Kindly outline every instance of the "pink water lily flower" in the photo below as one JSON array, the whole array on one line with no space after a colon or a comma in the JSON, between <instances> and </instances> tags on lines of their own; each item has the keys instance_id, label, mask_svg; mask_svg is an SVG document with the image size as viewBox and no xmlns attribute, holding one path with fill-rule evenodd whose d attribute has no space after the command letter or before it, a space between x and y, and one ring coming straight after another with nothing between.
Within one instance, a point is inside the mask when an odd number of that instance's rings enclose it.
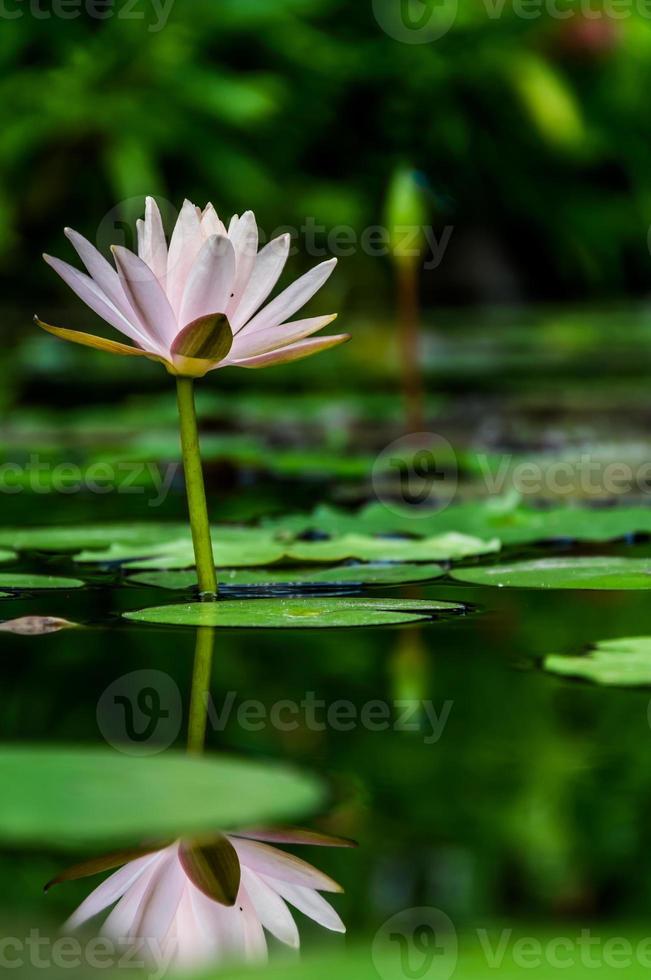
<instances>
[{"instance_id":1,"label":"pink water lily flower","mask_svg":"<svg viewBox=\"0 0 651 980\"><path fill-rule=\"evenodd\" d=\"M66 923L65 929L75 929L114 905L100 932L116 943L132 942L142 953L170 963L189 967L218 961L267 959L265 930L290 947L299 948L299 933L288 904L331 931L346 932L339 915L318 892L341 892L341 887L325 874L291 854L270 846L268 842L315 844L325 846L353 846L350 841L296 829L289 831L247 831L215 836L202 843L179 841L154 852L125 852L77 866L59 876L51 884L82 877L123 863L125 854L137 854L90 894Z\"/></svg>"},{"instance_id":2,"label":"pink water lily flower","mask_svg":"<svg viewBox=\"0 0 651 980\"><path fill-rule=\"evenodd\" d=\"M337 317L332 315L295 320L290 319L319 291L334 269L336 258L319 264L263 306L279 280L288 256L291 236L283 234L258 251L258 228L252 211L232 218L227 229L210 203L202 210L186 200L167 244L158 204L149 196L144 219L138 222L138 255L123 246L112 246L115 269L86 238L68 228L66 234L87 269L88 275L58 259L45 255L45 260L94 312L132 341L130 345L37 321L43 328L61 338L116 354L147 357L162 362L172 375L199 378L215 368L230 366L257 368L298 360L348 340L348 334L309 339Z\"/></svg>"}]
</instances>

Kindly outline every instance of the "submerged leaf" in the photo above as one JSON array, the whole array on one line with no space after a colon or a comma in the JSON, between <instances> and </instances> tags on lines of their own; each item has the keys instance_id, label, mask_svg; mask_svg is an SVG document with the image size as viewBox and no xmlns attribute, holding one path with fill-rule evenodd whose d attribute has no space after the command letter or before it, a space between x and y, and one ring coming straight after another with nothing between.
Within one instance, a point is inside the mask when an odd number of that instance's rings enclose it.
<instances>
[{"instance_id":1,"label":"submerged leaf","mask_svg":"<svg viewBox=\"0 0 651 980\"><path fill-rule=\"evenodd\" d=\"M463 605L448 602L417 600L304 598L224 600L208 603L193 603L155 607L122 614L129 620L165 625L253 628L323 628L392 625L417 622L434 618L439 614L456 614L463 611Z\"/></svg>"}]
</instances>

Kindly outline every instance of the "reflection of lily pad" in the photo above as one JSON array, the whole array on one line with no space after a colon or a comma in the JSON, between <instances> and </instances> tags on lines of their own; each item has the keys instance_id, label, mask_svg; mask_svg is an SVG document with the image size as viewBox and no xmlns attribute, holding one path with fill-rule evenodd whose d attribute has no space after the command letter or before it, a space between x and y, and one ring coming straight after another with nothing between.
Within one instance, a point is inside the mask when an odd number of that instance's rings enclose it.
<instances>
[{"instance_id":1,"label":"reflection of lily pad","mask_svg":"<svg viewBox=\"0 0 651 980\"><path fill-rule=\"evenodd\" d=\"M651 686L651 636L637 637L600 641L585 656L572 656L550 655L544 659L544 669L559 675L585 679L601 685L614 686Z\"/></svg>"},{"instance_id":2,"label":"reflection of lily pad","mask_svg":"<svg viewBox=\"0 0 651 980\"><path fill-rule=\"evenodd\" d=\"M0 817L0 839L4 843L59 847L97 846L112 842L138 842L202 831L211 831L296 817L319 804L322 792L313 778L287 767L232 758L194 758L172 752L148 758L137 758L108 749L5 747L0 750L0 768L5 786L12 789L4 794Z\"/></svg>"},{"instance_id":3,"label":"reflection of lily pad","mask_svg":"<svg viewBox=\"0 0 651 980\"><path fill-rule=\"evenodd\" d=\"M300 586L400 584L431 580L444 574L444 570L438 564L416 564L396 563L338 565L327 569L316 569L312 567L256 569L223 569L218 571L219 586L266 588L278 586ZM129 581L138 584L175 590L188 589L198 586L195 570L181 570L139 573L130 577Z\"/></svg>"},{"instance_id":4,"label":"reflection of lily pad","mask_svg":"<svg viewBox=\"0 0 651 980\"><path fill-rule=\"evenodd\" d=\"M471 584L546 589L651 590L651 559L641 559L610 557L591 557L587 558L549 558L483 567L456 569L450 573L456 580Z\"/></svg>"},{"instance_id":5,"label":"reflection of lily pad","mask_svg":"<svg viewBox=\"0 0 651 980\"><path fill-rule=\"evenodd\" d=\"M170 625L257 628L321 628L392 625L428 620L439 614L460 613L464 608L459 604L446 602L419 600L316 598L295 598L252 599L183 604L154 607L123 614L127 619L155 624Z\"/></svg>"},{"instance_id":6,"label":"reflection of lily pad","mask_svg":"<svg viewBox=\"0 0 651 980\"><path fill-rule=\"evenodd\" d=\"M0 573L0 589L23 590L60 589L78 588L83 586L84 582L78 579L34 574Z\"/></svg>"}]
</instances>

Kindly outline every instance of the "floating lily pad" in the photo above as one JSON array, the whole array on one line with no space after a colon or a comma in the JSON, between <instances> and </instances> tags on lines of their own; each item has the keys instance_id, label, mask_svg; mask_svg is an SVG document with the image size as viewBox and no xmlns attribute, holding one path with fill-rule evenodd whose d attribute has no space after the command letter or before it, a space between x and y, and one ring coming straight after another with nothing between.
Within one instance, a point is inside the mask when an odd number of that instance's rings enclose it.
<instances>
[{"instance_id":1,"label":"floating lily pad","mask_svg":"<svg viewBox=\"0 0 651 980\"><path fill-rule=\"evenodd\" d=\"M310 514L289 515L265 521L265 526L276 533L297 535L313 530L335 535L354 533L377 534L406 534L425 537L455 532L483 539L499 538L503 544L524 544L561 539L601 542L613 540L635 534L651 534L651 508L638 506L594 507L567 506L544 509L523 506L514 498L468 501L437 510L396 505L390 507L378 502L365 506L356 513L321 504Z\"/></svg>"},{"instance_id":2,"label":"floating lily pad","mask_svg":"<svg viewBox=\"0 0 651 980\"><path fill-rule=\"evenodd\" d=\"M444 574L444 569L438 564L416 564L396 563L338 565L332 568L316 570L312 567L259 569L218 569L219 586L270 588L277 586L302 586L400 584L432 580ZM131 583L175 590L188 589L197 586L197 576L194 570L139 573L128 578Z\"/></svg>"},{"instance_id":3,"label":"floating lily pad","mask_svg":"<svg viewBox=\"0 0 651 980\"><path fill-rule=\"evenodd\" d=\"M262 764L230 757L196 758L172 752L141 759L107 749L77 749L69 747L34 748L25 746L0 748L0 771L10 792L4 793L0 817L0 839L4 844L78 848L114 843L136 843L204 831L226 830L267 821L287 820L303 814L320 804L322 790L314 778L291 768L268 763Z\"/></svg>"},{"instance_id":4,"label":"floating lily pad","mask_svg":"<svg viewBox=\"0 0 651 980\"><path fill-rule=\"evenodd\" d=\"M136 621L164 625L258 628L321 628L392 625L422 621L444 614L455 614L463 611L463 606L456 603L420 600L309 598L251 599L169 605L149 608L124 614L125 618Z\"/></svg>"},{"instance_id":5,"label":"floating lily pad","mask_svg":"<svg viewBox=\"0 0 651 980\"><path fill-rule=\"evenodd\" d=\"M76 551L83 548L92 548L105 549L114 544L143 548L175 540L188 533L186 524L144 523L107 524L24 528L0 528L0 547L10 547L20 551L30 550L59 552Z\"/></svg>"},{"instance_id":6,"label":"floating lily pad","mask_svg":"<svg viewBox=\"0 0 651 980\"><path fill-rule=\"evenodd\" d=\"M498 539L488 541L456 533L449 533L439 536L417 540L413 539L385 538L359 534L349 534L322 541L298 541L287 547L287 557L293 560L310 562L341 561L352 558L362 561L428 562L458 559L499 551L501 545Z\"/></svg>"},{"instance_id":7,"label":"floating lily pad","mask_svg":"<svg viewBox=\"0 0 651 980\"><path fill-rule=\"evenodd\" d=\"M195 559L191 537L188 532L183 538L146 548L115 544L102 551L86 550L74 555L75 561L82 563L124 563L135 569L184 569L194 565ZM213 552L215 563L219 566L246 567L272 564L283 559L286 549L282 544L275 542L264 532L249 531L229 540L220 535L220 529L215 529L213 541Z\"/></svg>"},{"instance_id":8,"label":"floating lily pad","mask_svg":"<svg viewBox=\"0 0 651 980\"><path fill-rule=\"evenodd\" d=\"M598 642L585 656L576 656L548 655L544 660L544 669L559 675L584 679L600 685L622 687L651 686L651 636L605 640Z\"/></svg>"},{"instance_id":9,"label":"floating lily pad","mask_svg":"<svg viewBox=\"0 0 651 980\"><path fill-rule=\"evenodd\" d=\"M5 563L16 559L18 555L14 551L7 549L0 549L0 563Z\"/></svg>"},{"instance_id":10,"label":"floating lily pad","mask_svg":"<svg viewBox=\"0 0 651 980\"><path fill-rule=\"evenodd\" d=\"M75 578L60 577L34 574L0 573L0 588L4 589L19 590L64 589L78 588L83 586L84 582Z\"/></svg>"},{"instance_id":11,"label":"floating lily pad","mask_svg":"<svg viewBox=\"0 0 651 980\"><path fill-rule=\"evenodd\" d=\"M544 589L651 590L651 559L641 559L610 557L590 557L586 558L549 558L483 567L463 568L452 570L451 574L456 580L470 584Z\"/></svg>"}]
</instances>

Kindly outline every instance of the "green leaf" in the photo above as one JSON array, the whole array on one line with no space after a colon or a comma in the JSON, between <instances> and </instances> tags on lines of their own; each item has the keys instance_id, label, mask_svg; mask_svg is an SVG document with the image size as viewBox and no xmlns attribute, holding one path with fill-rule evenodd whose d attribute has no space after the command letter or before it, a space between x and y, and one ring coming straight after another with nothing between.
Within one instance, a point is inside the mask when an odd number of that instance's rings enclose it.
<instances>
[{"instance_id":1,"label":"green leaf","mask_svg":"<svg viewBox=\"0 0 651 980\"><path fill-rule=\"evenodd\" d=\"M435 536L453 532L488 540L498 537L504 545L526 544L559 539L603 542L625 537L635 533L651 535L651 508L621 506L605 508L566 506L543 510L519 505L510 498L493 498L489 501L470 501L437 510L424 510L398 505L390 507L375 502L354 513L320 504L311 514L289 515L265 522L265 527L280 534L295 536L313 530L335 535L353 533L380 534L405 534L421 537Z\"/></svg>"},{"instance_id":2,"label":"green leaf","mask_svg":"<svg viewBox=\"0 0 651 980\"><path fill-rule=\"evenodd\" d=\"M18 555L14 551L7 549L0 549L0 563L4 563L12 561L16 559Z\"/></svg>"},{"instance_id":3,"label":"green leaf","mask_svg":"<svg viewBox=\"0 0 651 980\"><path fill-rule=\"evenodd\" d=\"M278 586L303 586L400 584L432 580L444 574L444 570L438 564L408 564L400 563L339 565L325 570L306 567L292 569L278 568L259 570L223 569L218 571L219 586L270 588ZM198 585L195 570L140 573L129 577L128 581L143 585L171 589L187 590Z\"/></svg>"},{"instance_id":4,"label":"green leaf","mask_svg":"<svg viewBox=\"0 0 651 980\"><path fill-rule=\"evenodd\" d=\"M0 573L0 588L16 590L66 589L84 587L84 582L78 579L34 574Z\"/></svg>"},{"instance_id":5,"label":"green leaf","mask_svg":"<svg viewBox=\"0 0 651 980\"><path fill-rule=\"evenodd\" d=\"M464 607L458 603L418 600L302 598L279 599L220 600L216 602L170 605L150 608L123 614L127 619L140 622L169 625L256 628L321 628L392 625L428 620L440 614L453 614L462 612Z\"/></svg>"},{"instance_id":6,"label":"green leaf","mask_svg":"<svg viewBox=\"0 0 651 980\"><path fill-rule=\"evenodd\" d=\"M222 756L198 758L170 751L162 755L138 758L106 749L59 747L6 746L0 749L0 769L6 789L0 814L0 840L7 844L46 847L98 847L108 844L141 844L156 840L223 831L261 821L281 821L314 809L322 800L321 788L314 778L288 767Z\"/></svg>"},{"instance_id":7,"label":"green leaf","mask_svg":"<svg viewBox=\"0 0 651 980\"><path fill-rule=\"evenodd\" d=\"M457 559L494 552L500 550L500 542L497 538L487 541L453 532L421 540L374 537L360 534L349 534L324 541L295 542L287 548L286 557L292 560L309 562L340 561L353 558L362 561L428 562Z\"/></svg>"},{"instance_id":8,"label":"green leaf","mask_svg":"<svg viewBox=\"0 0 651 980\"><path fill-rule=\"evenodd\" d=\"M232 907L235 903L239 889L241 874L240 862L234 847L227 837L221 834L213 837L210 841L193 843L184 840L179 847L179 859L186 873L195 886L209 898L225 906Z\"/></svg>"},{"instance_id":9,"label":"green leaf","mask_svg":"<svg viewBox=\"0 0 651 980\"><path fill-rule=\"evenodd\" d=\"M543 664L546 670L559 675L584 679L600 685L622 687L651 686L651 636L635 637L600 641L583 656L565 656L553 654L545 657Z\"/></svg>"},{"instance_id":10,"label":"green leaf","mask_svg":"<svg viewBox=\"0 0 651 980\"><path fill-rule=\"evenodd\" d=\"M107 549L113 544L117 544L143 550L154 545L160 545L164 542L177 540L187 533L187 525L182 523L124 523L77 526L64 526L21 528L0 528L0 547L11 545L18 551L34 550L39 551L63 552L76 551L80 549Z\"/></svg>"},{"instance_id":11,"label":"green leaf","mask_svg":"<svg viewBox=\"0 0 651 980\"><path fill-rule=\"evenodd\" d=\"M552 558L542 559L490 566L454 569L450 575L458 581L471 584L546 589L646 590L651 589L651 559L641 559L610 557L570 558Z\"/></svg>"}]
</instances>

